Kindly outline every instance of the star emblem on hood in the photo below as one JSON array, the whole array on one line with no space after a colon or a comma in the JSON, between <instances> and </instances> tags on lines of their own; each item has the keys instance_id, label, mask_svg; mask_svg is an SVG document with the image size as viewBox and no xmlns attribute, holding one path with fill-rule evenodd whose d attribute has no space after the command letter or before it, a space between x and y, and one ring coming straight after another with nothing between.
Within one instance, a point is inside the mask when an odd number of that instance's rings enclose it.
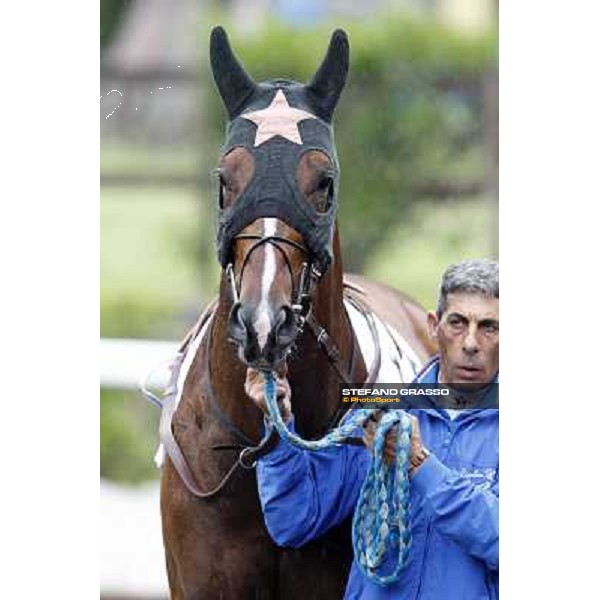
<instances>
[{"instance_id":1,"label":"star emblem on hood","mask_svg":"<svg viewBox=\"0 0 600 600\"><path fill-rule=\"evenodd\" d=\"M267 108L242 115L242 117L255 123L257 127L254 145L255 147L278 135L294 143L301 145L302 141L298 126L298 122L308 119L315 119L315 116L303 110L295 108L289 106L285 95L280 88L275 95L271 103Z\"/></svg>"}]
</instances>

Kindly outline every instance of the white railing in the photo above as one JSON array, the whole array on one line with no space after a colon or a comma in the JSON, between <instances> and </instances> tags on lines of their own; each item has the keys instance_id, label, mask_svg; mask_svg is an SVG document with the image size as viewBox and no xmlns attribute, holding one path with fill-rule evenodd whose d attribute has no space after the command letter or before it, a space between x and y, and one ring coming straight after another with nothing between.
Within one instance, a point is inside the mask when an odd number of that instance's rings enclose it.
<instances>
[{"instance_id":1,"label":"white railing","mask_svg":"<svg viewBox=\"0 0 600 600\"><path fill-rule=\"evenodd\" d=\"M160 525L159 491L157 481L139 486L125 485L101 480L100 491L100 516L101 520L100 553L100 589L102 598L115 598L148 599L167 598L168 590ZM179 342L133 339L121 339L101 338L100 343L100 384L102 388L127 389L137 389L140 380L159 364L172 357L179 347Z\"/></svg>"},{"instance_id":2,"label":"white railing","mask_svg":"<svg viewBox=\"0 0 600 600\"><path fill-rule=\"evenodd\" d=\"M101 338L100 343L100 384L102 388L131 389L136 389L141 379L160 363L172 357L178 349L179 342L136 339Z\"/></svg>"}]
</instances>

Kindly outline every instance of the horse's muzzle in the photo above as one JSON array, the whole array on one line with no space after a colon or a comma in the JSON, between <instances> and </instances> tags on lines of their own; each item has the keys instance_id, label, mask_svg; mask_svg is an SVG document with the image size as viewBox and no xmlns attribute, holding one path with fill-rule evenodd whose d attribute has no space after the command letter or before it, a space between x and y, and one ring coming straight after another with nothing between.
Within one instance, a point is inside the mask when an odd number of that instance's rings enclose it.
<instances>
[{"instance_id":1,"label":"horse's muzzle","mask_svg":"<svg viewBox=\"0 0 600 600\"><path fill-rule=\"evenodd\" d=\"M229 317L229 331L230 339L238 348L238 356L247 366L259 369L276 369L284 363L291 347L295 340L299 330L296 317L291 307L283 305L274 314L270 311L261 316L257 316L257 311L249 305L238 302L232 307Z\"/></svg>"}]
</instances>

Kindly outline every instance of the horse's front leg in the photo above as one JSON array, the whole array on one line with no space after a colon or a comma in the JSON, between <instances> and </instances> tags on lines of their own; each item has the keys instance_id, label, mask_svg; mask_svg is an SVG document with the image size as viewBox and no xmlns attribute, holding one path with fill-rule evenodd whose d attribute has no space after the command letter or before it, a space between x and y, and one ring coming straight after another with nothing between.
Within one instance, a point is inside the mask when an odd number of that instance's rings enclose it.
<instances>
[{"instance_id":1,"label":"horse's front leg","mask_svg":"<svg viewBox=\"0 0 600 600\"><path fill-rule=\"evenodd\" d=\"M277 551L262 525L259 506L251 507L246 494L226 494L207 500L198 499L188 492L169 460L166 460L161 483L161 508L166 561L172 600L275 600L277 580ZM236 502L236 498L246 498L245 502Z\"/></svg>"}]
</instances>

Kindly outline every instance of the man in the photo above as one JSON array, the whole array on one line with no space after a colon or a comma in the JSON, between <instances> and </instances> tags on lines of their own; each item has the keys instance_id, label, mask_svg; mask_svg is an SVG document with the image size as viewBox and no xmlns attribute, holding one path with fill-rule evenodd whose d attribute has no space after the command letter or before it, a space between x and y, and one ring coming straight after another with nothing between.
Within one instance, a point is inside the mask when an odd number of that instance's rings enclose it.
<instances>
[{"instance_id":1,"label":"man","mask_svg":"<svg viewBox=\"0 0 600 600\"><path fill-rule=\"evenodd\" d=\"M498 597L498 410L469 407L469 398L482 398L478 391L497 382L499 358L499 284L497 263L484 260L463 262L449 267L443 275L436 312L427 314L430 334L439 343L439 354L425 366L415 381L431 384L440 383L461 391L467 400L462 409L427 408L414 411L409 473L412 528L412 543L409 558L398 582L386 587L379 586L364 576L354 561L344 597L349 600L395 599L469 600ZM366 448L345 445L328 452L306 452L280 441L275 449L260 460L257 469L258 487L266 525L275 542L283 546L298 547L319 536L352 514L368 467L376 423L371 423L364 433ZM261 386L249 386L246 391L262 409L266 411ZM290 429L295 428L287 394L283 409ZM386 439L386 454L390 460L394 453L393 439Z\"/></svg>"}]
</instances>

